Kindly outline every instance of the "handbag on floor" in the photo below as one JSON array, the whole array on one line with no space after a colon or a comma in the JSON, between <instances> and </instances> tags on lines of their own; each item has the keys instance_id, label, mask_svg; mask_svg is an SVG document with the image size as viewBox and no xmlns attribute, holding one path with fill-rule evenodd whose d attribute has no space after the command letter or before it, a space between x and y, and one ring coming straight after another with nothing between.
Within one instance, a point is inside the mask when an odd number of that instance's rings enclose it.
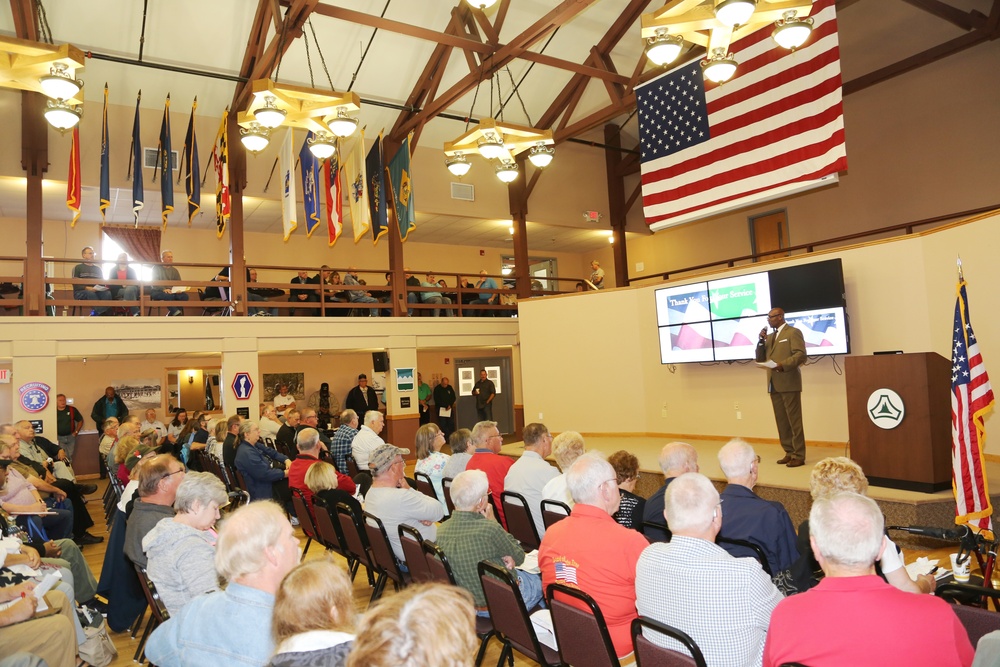
<instances>
[{"instance_id":1,"label":"handbag on floor","mask_svg":"<svg viewBox=\"0 0 1000 667\"><path fill-rule=\"evenodd\" d=\"M87 663L95 667L107 667L118 656L118 652L108 633L107 625L101 614L85 606L76 610L87 640L78 646L79 657Z\"/></svg>"}]
</instances>

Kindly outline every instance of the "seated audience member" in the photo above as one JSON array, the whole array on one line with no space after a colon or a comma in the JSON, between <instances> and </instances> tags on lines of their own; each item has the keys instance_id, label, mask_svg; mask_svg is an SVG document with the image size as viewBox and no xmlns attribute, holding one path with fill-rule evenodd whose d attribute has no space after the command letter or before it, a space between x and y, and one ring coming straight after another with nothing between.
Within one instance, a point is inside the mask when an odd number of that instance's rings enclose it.
<instances>
[{"instance_id":1,"label":"seated audience member","mask_svg":"<svg viewBox=\"0 0 1000 667\"><path fill-rule=\"evenodd\" d=\"M140 445L140 440L135 434L131 434L124 437L120 438L114 450L115 475L122 487L126 486L129 482L131 470L126 465L126 460L132 453L137 451Z\"/></svg>"},{"instance_id":2,"label":"seated audience member","mask_svg":"<svg viewBox=\"0 0 1000 667\"><path fill-rule=\"evenodd\" d=\"M365 415L364 424L359 430L352 442L352 455L360 470L364 471L369 469L369 460L371 453L387 443L379 436L384 426L384 418L380 411L370 410Z\"/></svg>"},{"instance_id":3,"label":"seated audience member","mask_svg":"<svg viewBox=\"0 0 1000 667\"><path fill-rule=\"evenodd\" d=\"M256 422L247 421L240 424L239 431L240 443L237 449L234 461L236 469L242 473L252 501L259 500L275 499L285 505L285 500L288 496L287 483L289 458L258 443L260 433Z\"/></svg>"},{"instance_id":4,"label":"seated audience member","mask_svg":"<svg viewBox=\"0 0 1000 667\"><path fill-rule=\"evenodd\" d=\"M161 255L161 264L153 265L152 278L153 282L166 281L180 281L181 277L176 267L172 266L173 260L173 254L171 250L162 250ZM185 302L190 299L183 287L173 286L153 285L151 289L151 300L156 301ZM183 307L171 306L168 310L167 316L180 316L184 314Z\"/></svg>"},{"instance_id":5,"label":"seated audience member","mask_svg":"<svg viewBox=\"0 0 1000 667\"><path fill-rule=\"evenodd\" d=\"M373 479L372 484L365 497L365 510L381 519L396 557L405 569L405 557L402 551L398 531L399 524L407 524L417 529L425 539L436 540L436 522L442 520L443 512L441 504L409 486L405 478L405 462L402 456L410 451L387 444L376 449L370 456L369 466Z\"/></svg>"},{"instance_id":6,"label":"seated audience member","mask_svg":"<svg viewBox=\"0 0 1000 667\"><path fill-rule=\"evenodd\" d=\"M145 419L139 425L139 432L142 433L150 429L154 429L157 433L158 440L156 444L161 444L166 437L167 432L164 424L160 421L156 419L156 411L153 409L147 409L144 414Z\"/></svg>"},{"instance_id":7,"label":"seated audience member","mask_svg":"<svg viewBox=\"0 0 1000 667\"><path fill-rule=\"evenodd\" d=\"M340 415L340 425L332 437L331 457L338 471L346 474L348 472L347 465L347 456L352 454L352 443L358 432L358 415L354 410L346 409Z\"/></svg>"},{"instance_id":8,"label":"seated audience member","mask_svg":"<svg viewBox=\"0 0 1000 667\"><path fill-rule=\"evenodd\" d=\"M575 503L570 516L549 527L540 545L538 559L544 589L553 583L573 584L593 598L603 613L616 654L621 658L632 653L630 624L637 617L635 581L636 565L641 553L650 544L643 536L618 524L612 517L620 503L620 495L616 486L614 468L596 453L580 456L567 472L567 485Z\"/></svg>"},{"instance_id":9,"label":"seated audience member","mask_svg":"<svg viewBox=\"0 0 1000 667\"><path fill-rule=\"evenodd\" d=\"M225 485L211 473L189 472L177 488L174 506L176 513L173 519L159 521L143 538L142 545L147 557L147 574L154 583L169 613L175 616L187 602L202 594L220 590L214 564L216 534L213 529L220 516L219 509L229 503Z\"/></svg>"},{"instance_id":10,"label":"seated audience member","mask_svg":"<svg viewBox=\"0 0 1000 667\"><path fill-rule=\"evenodd\" d=\"M108 287L112 300L139 301L139 291L137 278L135 273L129 265L129 259L127 253L120 253L115 265L109 269L106 280L126 280L132 283L127 285L109 285ZM139 315L139 306L130 306L130 315Z\"/></svg>"},{"instance_id":11,"label":"seated audience member","mask_svg":"<svg viewBox=\"0 0 1000 667\"><path fill-rule=\"evenodd\" d=\"M235 468L236 451L240 443L240 426L242 422L242 418L238 415L232 415L226 421L226 434L222 446L222 457L225 465L231 468Z\"/></svg>"},{"instance_id":12,"label":"seated audience member","mask_svg":"<svg viewBox=\"0 0 1000 667\"><path fill-rule=\"evenodd\" d=\"M36 434L34 427L29 420L21 420L15 424L17 436L21 444L21 454L39 463L45 464L49 467L56 478L63 479L75 483L77 478L71 467L68 456L63 448L44 437ZM91 484L79 485L82 494L86 495L96 492L98 486ZM51 462L46 460L51 458Z\"/></svg>"},{"instance_id":13,"label":"seated audience member","mask_svg":"<svg viewBox=\"0 0 1000 667\"><path fill-rule=\"evenodd\" d=\"M828 457L818 462L812 469L810 479L810 492L813 500L846 491L866 495L868 488L868 481L859 465L847 457ZM809 521L805 520L799 527L797 540L800 556L789 569L775 575L775 583L789 595L807 590L815 586L822 579L823 573L811 550L809 539L810 534ZM876 572L890 584L901 590L916 593L933 593L936 587L936 580L933 575L922 574L912 579L905 568L901 550L889 537L885 535L885 548L876 563Z\"/></svg>"},{"instance_id":14,"label":"seated audience member","mask_svg":"<svg viewBox=\"0 0 1000 667\"><path fill-rule=\"evenodd\" d=\"M457 587L435 584L423 584L408 587L396 594L382 599L364 614L360 620L354 646L347 660L347 667L434 667L438 666L459 667L472 667L478 642L475 632L475 623L472 602L468 593Z\"/></svg>"},{"instance_id":15,"label":"seated audience member","mask_svg":"<svg viewBox=\"0 0 1000 667\"><path fill-rule=\"evenodd\" d=\"M474 285L475 289L492 290L500 289L493 277L488 277L486 270L480 271L480 277ZM489 304L494 305L499 303L499 294L494 292L480 292L477 298L471 301L471 304ZM481 310L476 313L480 316L494 316L493 311L487 310Z\"/></svg>"},{"instance_id":16,"label":"seated audience member","mask_svg":"<svg viewBox=\"0 0 1000 667\"><path fill-rule=\"evenodd\" d=\"M351 303L378 303L378 300L363 290L359 289L352 290L348 289L346 293ZM344 286L360 286L364 284L359 280L356 266L350 266L343 280ZM364 314L376 317L381 315L378 308L366 309L370 312Z\"/></svg>"},{"instance_id":17,"label":"seated audience member","mask_svg":"<svg viewBox=\"0 0 1000 667\"><path fill-rule=\"evenodd\" d=\"M816 499L810 513L810 544L825 576L816 587L804 593L786 598L774 610L765 646L763 664L768 667L794 662L820 667L851 665L906 665L910 667L966 667L972 663L974 653L967 632L946 601L932 596L913 595L892 587L875 575L874 564L885 547L883 515L875 502L859 494L845 492Z\"/></svg>"},{"instance_id":18,"label":"seated audience member","mask_svg":"<svg viewBox=\"0 0 1000 667\"><path fill-rule=\"evenodd\" d=\"M299 562L301 551L292 527L280 506L270 501L261 501L238 508L221 523L215 554L215 569L220 578L229 583L224 590L196 597L151 634L146 646L146 658L160 667L179 667L191 665L232 665L261 667L274 654L274 643L271 631L275 595L283 579Z\"/></svg>"},{"instance_id":19,"label":"seated audience member","mask_svg":"<svg viewBox=\"0 0 1000 667\"><path fill-rule=\"evenodd\" d=\"M299 410L294 395L289 390L289 386L284 383L279 386L279 392L273 396L273 404L277 412L279 419L283 417L288 410Z\"/></svg>"},{"instance_id":20,"label":"seated audience member","mask_svg":"<svg viewBox=\"0 0 1000 667\"><path fill-rule=\"evenodd\" d=\"M190 462L198 466L197 459L192 460L191 452L206 449L209 436L208 426L209 418L207 414L196 411L194 416L191 421L192 425L185 438L180 438L182 445L181 449L182 459L187 465Z\"/></svg>"},{"instance_id":21,"label":"seated audience member","mask_svg":"<svg viewBox=\"0 0 1000 667\"><path fill-rule=\"evenodd\" d=\"M479 421L472 430L472 443L475 447L475 452L466 464L466 470L481 470L486 473L489 480L490 491L494 504L496 513L502 525L506 528L506 524L501 501L501 495L504 490L504 480L514 462L512 458L499 455L503 444L502 438L495 421Z\"/></svg>"},{"instance_id":22,"label":"seated audience member","mask_svg":"<svg viewBox=\"0 0 1000 667\"><path fill-rule=\"evenodd\" d=\"M452 453L450 458L443 472L443 477L453 478L466 469L468 461L472 458L472 454L468 451L472 444L472 431L468 429L463 428L455 431L449 439L449 447Z\"/></svg>"},{"instance_id":23,"label":"seated audience member","mask_svg":"<svg viewBox=\"0 0 1000 667\"><path fill-rule=\"evenodd\" d=\"M697 451L689 444L681 442L671 442L664 446L661 451L658 460L659 466L665 478L665 483L647 499L642 519L644 523L663 524L664 508L664 493L673 480L680 475L689 472L699 472ZM644 533L648 538L659 541L665 541L670 539L669 532L656 528L644 527Z\"/></svg>"},{"instance_id":24,"label":"seated audience member","mask_svg":"<svg viewBox=\"0 0 1000 667\"><path fill-rule=\"evenodd\" d=\"M777 572L788 568L799 556L794 528L787 512L780 502L763 500L752 491L757 479L760 459L749 444L738 438L730 441L719 450L718 457L720 465L728 483L721 496L725 506L720 534L728 538L750 541L763 549L772 572ZM722 547L735 557L753 557L754 553L747 548L723 543Z\"/></svg>"},{"instance_id":25,"label":"seated audience member","mask_svg":"<svg viewBox=\"0 0 1000 667\"><path fill-rule=\"evenodd\" d=\"M99 453L102 460L105 460L114 444L117 439L117 431L119 427L119 419L112 417L103 421L100 427L102 435L99 444Z\"/></svg>"},{"instance_id":26,"label":"seated audience member","mask_svg":"<svg viewBox=\"0 0 1000 667\"><path fill-rule=\"evenodd\" d=\"M183 431L188 421L188 413L184 408L179 408L174 411L174 417L167 426L167 441L173 446L178 446L178 441L181 431Z\"/></svg>"},{"instance_id":27,"label":"seated audience member","mask_svg":"<svg viewBox=\"0 0 1000 667\"><path fill-rule=\"evenodd\" d=\"M360 503L351 492L347 492L348 488L356 488L353 480L337 471L333 465L325 461L320 461L310 466L305 475L305 484L312 494L314 502L316 498L322 499L331 515L335 514L337 503L345 503L355 511L356 515L360 516L363 509ZM340 486L343 479L343 487Z\"/></svg>"},{"instance_id":28,"label":"seated audience member","mask_svg":"<svg viewBox=\"0 0 1000 667\"><path fill-rule=\"evenodd\" d=\"M174 515L173 507L176 497L177 489L185 476L185 469L182 463L169 454L161 454L144 461L137 471L137 491L138 497L128 518L124 546L124 553L133 563L145 568L148 563L142 544L143 540L156 524L165 519L172 519Z\"/></svg>"},{"instance_id":29,"label":"seated audience member","mask_svg":"<svg viewBox=\"0 0 1000 667\"><path fill-rule=\"evenodd\" d=\"M310 428L317 431L320 441L322 450L329 452L332 447L332 442L325 432L325 423L321 424L318 416L316 412L313 408L306 408L300 411L300 424L296 428L296 435L306 428Z\"/></svg>"},{"instance_id":30,"label":"seated audience member","mask_svg":"<svg viewBox=\"0 0 1000 667\"><path fill-rule=\"evenodd\" d=\"M736 558L715 544L728 503L723 504L710 480L699 473L685 473L674 480L665 494L665 519L672 533L671 542L651 544L641 555L637 565L635 585L637 610L639 614L682 630L693 638L703 653L708 664L732 667L760 666L771 613L782 597L758 562L751 558ZM657 633L646 634L653 643L684 652L681 645Z\"/></svg>"},{"instance_id":31,"label":"seated audience member","mask_svg":"<svg viewBox=\"0 0 1000 667\"><path fill-rule=\"evenodd\" d=\"M87 246L82 251L83 262L75 266L73 270L73 278L90 280L90 283L77 284L73 285L73 295L76 300L110 301L112 296L107 287L98 283L104 279L100 266L94 262L95 252L92 247ZM103 315L108 311L106 306L93 307L90 314Z\"/></svg>"},{"instance_id":32,"label":"seated audience member","mask_svg":"<svg viewBox=\"0 0 1000 667\"><path fill-rule=\"evenodd\" d=\"M524 453L516 460L507 473L504 482L504 490L517 493L525 498L539 538L546 534L540 506L543 498L543 489L551 480L559 476L559 471L545 460L551 452L553 439L547 427L540 423L531 423L523 428Z\"/></svg>"},{"instance_id":33,"label":"seated audience member","mask_svg":"<svg viewBox=\"0 0 1000 667\"><path fill-rule=\"evenodd\" d=\"M308 407L315 410L320 426L323 430L327 430L327 425L333 423L333 417L339 414L340 410L340 403L336 396L330 392L328 383L322 382L318 391L311 394L308 400Z\"/></svg>"},{"instance_id":34,"label":"seated audience member","mask_svg":"<svg viewBox=\"0 0 1000 667\"><path fill-rule=\"evenodd\" d=\"M450 458L447 454L441 452L442 447L446 444L443 432L434 424L426 424L418 428L415 438L415 445L417 460L414 471L428 476L432 483L436 495L446 514L447 510L442 485L443 472Z\"/></svg>"},{"instance_id":35,"label":"seated audience member","mask_svg":"<svg viewBox=\"0 0 1000 667\"><path fill-rule=\"evenodd\" d=\"M38 603L32 592L37 585L32 580L14 584L6 582L6 575L0 579L0 605L10 605L0 611L0 655L7 659L16 653L29 654L43 660L46 667L75 667L77 654L77 639L71 616L76 616L71 602L61 591L49 591L45 597L53 604L58 606L59 614L33 619ZM18 576L4 567L1 573Z\"/></svg>"},{"instance_id":36,"label":"seated audience member","mask_svg":"<svg viewBox=\"0 0 1000 667\"><path fill-rule=\"evenodd\" d=\"M305 480L309 469L319 462L319 456L321 449L319 434L314 428L304 428L297 434L297 441L298 455L290 464L288 471L288 481L290 489L297 489L302 492L308 506L312 506L312 492ZM355 483L346 475L338 475L336 488L340 488L349 494L353 494L355 490Z\"/></svg>"},{"instance_id":37,"label":"seated audience member","mask_svg":"<svg viewBox=\"0 0 1000 667\"><path fill-rule=\"evenodd\" d=\"M283 424L278 420L276 409L273 405L265 404L261 404L259 427L261 431L261 436L272 441L277 442L277 435Z\"/></svg>"},{"instance_id":38,"label":"seated audience member","mask_svg":"<svg viewBox=\"0 0 1000 667\"><path fill-rule=\"evenodd\" d=\"M276 650L267 667L304 667L308 665L323 665L329 667L343 667L353 645L355 620L352 582L343 569L331 557L302 563L293 569L282 581L275 598L272 627Z\"/></svg>"},{"instance_id":39,"label":"seated audience member","mask_svg":"<svg viewBox=\"0 0 1000 667\"><path fill-rule=\"evenodd\" d=\"M318 303L320 300L319 291L315 289L300 289L292 288L290 291L290 301L306 304L307 303ZM318 278L315 280L309 276L307 271L298 271L297 275L290 281L292 285L304 285L319 284ZM310 316L318 316L319 312L318 308L308 308L305 313ZM290 308L290 316L295 314L295 308Z\"/></svg>"},{"instance_id":40,"label":"seated audience member","mask_svg":"<svg viewBox=\"0 0 1000 667\"><path fill-rule=\"evenodd\" d=\"M469 470L459 474L454 480L451 489L455 512L438 530L437 542L449 561L457 583L472 594L479 615L488 616L486 599L478 573L478 562L485 560L515 572L526 608L531 611L543 598L540 576L515 568L524 562L524 552L517 540L503 529L493 516L492 507L488 504L489 484L485 473L479 470Z\"/></svg>"},{"instance_id":41,"label":"seated audience member","mask_svg":"<svg viewBox=\"0 0 1000 667\"><path fill-rule=\"evenodd\" d=\"M228 424L226 419L218 419L214 425L213 432L210 436L206 445L209 454L219 461L224 461L224 455L223 448L228 429Z\"/></svg>"},{"instance_id":42,"label":"seated audience member","mask_svg":"<svg viewBox=\"0 0 1000 667\"><path fill-rule=\"evenodd\" d=\"M421 281L415 276L412 273L408 267L404 268L405 282L407 288L414 287L420 287ZM420 300L419 292L408 289L406 291L408 304L418 303ZM408 309L408 316L414 316L413 308Z\"/></svg>"},{"instance_id":43,"label":"seated audience member","mask_svg":"<svg viewBox=\"0 0 1000 667\"><path fill-rule=\"evenodd\" d=\"M7 470L4 483L0 488L0 509L7 513L44 513L44 516L22 516L23 521L35 523L33 527L41 525L52 539L62 539L70 537L73 533L74 521L73 510L49 508L41 497L37 488L22 473L14 464L15 458L12 452L18 446L11 446L11 436L0 436L0 459Z\"/></svg>"},{"instance_id":44,"label":"seated audience member","mask_svg":"<svg viewBox=\"0 0 1000 667\"><path fill-rule=\"evenodd\" d=\"M421 291L420 295L423 303L438 305L444 304L451 305L452 301L449 297L445 296L439 291ZM422 287L440 289L433 274L427 274L426 281L420 283ZM453 316L453 312L450 308L445 310L445 315L449 317ZM435 308L433 311L433 317L438 317L441 309Z\"/></svg>"},{"instance_id":45,"label":"seated audience member","mask_svg":"<svg viewBox=\"0 0 1000 667\"><path fill-rule=\"evenodd\" d=\"M300 424L300 412L296 409L288 409L284 414L285 423L279 429L275 439L275 443L286 451L294 451L296 447L295 435Z\"/></svg>"},{"instance_id":46,"label":"seated audience member","mask_svg":"<svg viewBox=\"0 0 1000 667\"><path fill-rule=\"evenodd\" d=\"M629 452L620 450L611 455L608 460L615 470L621 499L621 503L619 509L614 515L615 520L623 526L642 532L643 528L642 523L646 500L633 492L639 477L639 463L637 457Z\"/></svg>"},{"instance_id":47,"label":"seated audience member","mask_svg":"<svg viewBox=\"0 0 1000 667\"><path fill-rule=\"evenodd\" d=\"M253 301L260 302L267 301L272 297L284 297L284 291L276 288L263 288L254 286L258 281L257 269L249 268L247 271L247 285L248 301ZM268 308L251 308L250 312L253 315L279 316L279 310L277 306Z\"/></svg>"},{"instance_id":48,"label":"seated audience member","mask_svg":"<svg viewBox=\"0 0 1000 667\"><path fill-rule=\"evenodd\" d=\"M552 440L552 455L562 473L546 483L542 490L542 498L562 502L572 508L574 502L567 486L566 473L572 465L585 451L585 444L581 435L573 431L564 431Z\"/></svg>"}]
</instances>

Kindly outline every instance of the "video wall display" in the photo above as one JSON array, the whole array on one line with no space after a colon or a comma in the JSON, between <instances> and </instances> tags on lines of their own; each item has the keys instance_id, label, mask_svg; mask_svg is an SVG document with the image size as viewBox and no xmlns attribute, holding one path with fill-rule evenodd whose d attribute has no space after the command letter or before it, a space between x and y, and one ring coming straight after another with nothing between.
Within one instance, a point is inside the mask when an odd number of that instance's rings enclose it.
<instances>
[{"instance_id":1,"label":"video wall display","mask_svg":"<svg viewBox=\"0 0 1000 667\"><path fill-rule=\"evenodd\" d=\"M662 364L699 362L753 360L760 330L767 326L767 313L774 307L784 308L786 322L802 331L808 356L847 354L850 350L841 259L835 259L740 276L663 288L655 291L655 298L661 360Z\"/></svg>"}]
</instances>

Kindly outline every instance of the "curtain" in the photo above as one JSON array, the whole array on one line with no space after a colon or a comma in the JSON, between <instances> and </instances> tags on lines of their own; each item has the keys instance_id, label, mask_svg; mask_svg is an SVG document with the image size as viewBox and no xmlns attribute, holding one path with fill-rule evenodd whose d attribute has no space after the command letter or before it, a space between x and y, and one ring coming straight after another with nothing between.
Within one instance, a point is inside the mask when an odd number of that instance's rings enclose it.
<instances>
[{"instance_id":1,"label":"curtain","mask_svg":"<svg viewBox=\"0 0 1000 667\"><path fill-rule=\"evenodd\" d=\"M139 227L111 225L105 225L101 229L124 250L128 253L131 259L140 262L160 262L160 255L161 231L158 227ZM113 261L115 258L103 258L107 261Z\"/></svg>"}]
</instances>

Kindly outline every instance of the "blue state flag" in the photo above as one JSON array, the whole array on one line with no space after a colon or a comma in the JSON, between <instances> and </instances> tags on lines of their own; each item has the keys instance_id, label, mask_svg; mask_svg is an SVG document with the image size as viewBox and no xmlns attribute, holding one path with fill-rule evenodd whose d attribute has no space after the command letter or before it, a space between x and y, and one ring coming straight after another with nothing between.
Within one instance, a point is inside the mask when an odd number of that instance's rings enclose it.
<instances>
[{"instance_id":1,"label":"blue state flag","mask_svg":"<svg viewBox=\"0 0 1000 667\"><path fill-rule=\"evenodd\" d=\"M306 218L306 226L307 238L311 237L312 233L317 229L321 222L320 209L320 200L318 187L319 179L319 162L308 147L310 140L315 136L311 130L307 135L300 150L299 159L301 170L303 189L303 201Z\"/></svg>"},{"instance_id":2,"label":"blue state flag","mask_svg":"<svg viewBox=\"0 0 1000 667\"><path fill-rule=\"evenodd\" d=\"M184 151L185 155L185 188L187 196L189 220L190 227L194 217L200 209L201 184L199 160L194 121L194 116L197 105L197 97L194 98L189 123L185 137Z\"/></svg>"},{"instance_id":3,"label":"blue state flag","mask_svg":"<svg viewBox=\"0 0 1000 667\"><path fill-rule=\"evenodd\" d=\"M109 139L107 113L108 113L108 87L106 83L104 90L104 102L102 128L102 139L100 163L100 202L99 206L102 217L102 225L106 218L106 211L110 206L109 163Z\"/></svg>"},{"instance_id":4,"label":"blue state flag","mask_svg":"<svg viewBox=\"0 0 1000 667\"><path fill-rule=\"evenodd\" d=\"M138 92L132 134L132 165L133 169L132 180L133 212L135 225L138 226L139 213L144 205L144 195L142 171L143 167L143 152L140 134L140 127L139 106L141 99L141 91Z\"/></svg>"},{"instance_id":5,"label":"blue state flag","mask_svg":"<svg viewBox=\"0 0 1000 667\"><path fill-rule=\"evenodd\" d=\"M168 215L174 210L172 172L172 150L169 114L170 98L169 93L166 100L159 136L158 153L158 165L160 170L161 184L161 204L162 226L165 231Z\"/></svg>"},{"instance_id":6,"label":"blue state flag","mask_svg":"<svg viewBox=\"0 0 1000 667\"><path fill-rule=\"evenodd\" d=\"M416 228L415 213L411 176L410 136L407 136L395 155L390 162L388 167L392 196L392 204L401 240L406 241L409 232Z\"/></svg>"}]
</instances>

